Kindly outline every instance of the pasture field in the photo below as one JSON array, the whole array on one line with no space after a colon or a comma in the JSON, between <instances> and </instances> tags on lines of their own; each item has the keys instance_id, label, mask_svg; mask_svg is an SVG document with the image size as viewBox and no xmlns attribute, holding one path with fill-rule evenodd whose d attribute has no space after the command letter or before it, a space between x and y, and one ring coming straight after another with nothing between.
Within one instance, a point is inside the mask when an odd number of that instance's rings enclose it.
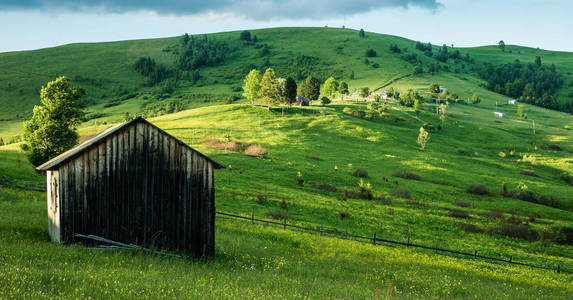
<instances>
[{"instance_id":1,"label":"pasture field","mask_svg":"<svg viewBox=\"0 0 573 300\"><path fill-rule=\"evenodd\" d=\"M168 66L174 63L173 54L164 50L179 38L68 45L39 51L0 53L0 135L6 142L21 135L22 124L39 100L38 89L57 75L69 75L73 83L86 88L89 119L78 128L83 139L125 119L125 113L140 115L151 105L173 102L183 105L176 111L149 116L148 120L227 167L215 173L217 211L288 222L296 225L361 235L442 247L539 265L573 271L573 248L570 241L573 224L573 119L572 115L524 104L528 119L518 117L516 105L507 105L507 97L486 90L476 74L452 62L450 69L458 71L411 75L413 66L388 49L391 43L415 52L413 40L371 33L361 39L355 30L327 28L276 28L251 31L270 51L262 56L261 48L238 40L239 31L207 35L228 42L233 49L224 64L200 69L201 78L194 82L181 80L169 94L161 86L147 87L132 66L136 59L147 55ZM177 259L135 252L91 250L89 245L59 246L48 241L45 194L0 187L0 298L101 298L106 297L263 298L458 298L567 299L573 292L573 274L450 257L403 247L375 246L220 218L216 222L216 255L213 260ZM387 111L374 112L368 102L335 100L326 106L264 108L247 104L238 88L249 69L269 63L280 74L290 74L293 59L302 55L318 58L309 68L321 79L332 75L349 83L351 89L389 87L404 91L412 88L429 100L428 86L435 82L467 101L474 92L482 96L479 104L449 103L444 122L437 116L435 103L423 102L419 113L394 101L382 101ZM516 58L528 63L541 54L544 63L555 63L567 84L556 93L560 102L568 100L572 54L507 45L505 54L495 47L459 48L463 55L499 63L511 62ZM18 142L0 146L0 174L19 181L43 183L46 177L35 172ZM245 155L243 144L258 145L266 151L264 158ZM420 127L425 124L430 136L424 152L416 142ZM375 49L378 56L363 60L367 48ZM494 118L493 111L505 112L506 118ZM418 54L426 65L433 59Z\"/></svg>"}]
</instances>

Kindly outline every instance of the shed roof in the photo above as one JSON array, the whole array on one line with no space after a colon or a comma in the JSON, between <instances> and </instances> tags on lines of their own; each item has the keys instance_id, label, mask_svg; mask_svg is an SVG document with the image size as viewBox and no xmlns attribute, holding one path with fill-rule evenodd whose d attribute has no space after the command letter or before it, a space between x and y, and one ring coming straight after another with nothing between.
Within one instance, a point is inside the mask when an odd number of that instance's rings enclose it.
<instances>
[{"instance_id":1,"label":"shed roof","mask_svg":"<svg viewBox=\"0 0 573 300\"><path fill-rule=\"evenodd\" d=\"M168 135L173 138L182 145L194 151L204 158L212 162L215 168L219 169L224 168L224 166L198 151L194 149L185 143L161 129L150 122L141 117L138 117L130 121L120 124L112 126L106 129L69 150L59 155L45 163L37 167L36 169L42 171L53 170L61 164L66 161L73 158L78 154L91 147L99 143L99 142L123 128L128 127L138 122L142 122L154 127L163 134Z\"/></svg>"}]
</instances>

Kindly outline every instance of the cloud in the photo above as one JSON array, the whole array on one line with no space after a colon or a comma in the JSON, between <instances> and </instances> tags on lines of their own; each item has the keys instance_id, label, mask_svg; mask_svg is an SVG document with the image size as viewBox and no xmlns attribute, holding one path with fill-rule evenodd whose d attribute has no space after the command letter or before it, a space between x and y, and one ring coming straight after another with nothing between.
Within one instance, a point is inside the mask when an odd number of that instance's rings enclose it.
<instances>
[{"instance_id":1,"label":"cloud","mask_svg":"<svg viewBox=\"0 0 573 300\"><path fill-rule=\"evenodd\" d=\"M178 15L192 15L208 13L228 13L238 16L256 20L283 19L323 19L345 15L349 16L374 10L391 7L403 7L416 6L432 10L437 9L441 4L435 0L363 0L345 1L339 0L335 1L321 0L210 0L206 1L190 0L77 0L1 0L0 5L0 11L36 10L53 12L60 11L101 12L122 13L142 11L151 11L159 14Z\"/></svg>"}]
</instances>

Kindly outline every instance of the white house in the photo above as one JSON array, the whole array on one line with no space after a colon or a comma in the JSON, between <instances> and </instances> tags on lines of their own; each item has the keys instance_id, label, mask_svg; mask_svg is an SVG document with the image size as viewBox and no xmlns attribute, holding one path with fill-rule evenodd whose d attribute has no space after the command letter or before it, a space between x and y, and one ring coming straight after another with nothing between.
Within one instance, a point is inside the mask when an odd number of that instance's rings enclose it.
<instances>
[{"instance_id":1,"label":"white house","mask_svg":"<svg viewBox=\"0 0 573 300\"><path fill-rule=\"evenodd\" d=\"M516 103L516 100L514 99L509 99L508 102L508 104L513 105L517 104Z\"/></svg>"},{"instance_id":2,"label":"white house","mask_svg":"<svg viewBox=\"0 0 573 300\"><path fill-rule=\"evenodd\" d=\"M494 112L494 117L503 118L505 117L505 113L499 112Z\"/></svg>"}]
</instances>

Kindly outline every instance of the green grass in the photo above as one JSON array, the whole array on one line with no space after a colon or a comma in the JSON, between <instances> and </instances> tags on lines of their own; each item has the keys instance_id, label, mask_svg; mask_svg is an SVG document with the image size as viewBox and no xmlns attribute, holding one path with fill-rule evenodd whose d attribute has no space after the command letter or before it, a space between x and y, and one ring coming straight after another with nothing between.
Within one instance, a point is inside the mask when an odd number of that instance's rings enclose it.
<instances>
[{"instance_id":1,"label":"green grass","mask_svg":"<svg viewBox=\"0 0 573 300\"><path fill-rule=\"evenodd\" d=\"M280 298L284 297L305 298L420 298L567 298L573 290L570 285L571 276L549 271L541 271L462 260L399 248L375 246L287 231L259 225L251 226L241 222L216 219L216 256L213 260L203 261L190 258L177 259L139 253L121 252L105 252L88 249L82 245L62 246L51 243L45 231L45 205L43 193L24 192L0 188L0 247L2 251L0 269L0 292L4 297L45 298L128 298L137 297L218 298Z\"/></svg>"},{"instance_id":2,"label":"green grass","mask_svg":"<svg viewBox=\"0 0 573 300\"><path fill-rule=\"evenodd\" d=\"M287 72L289 58L301 54L321 57L319 74L334 73L346 78L351 70L356 73L350 87L378 87L392 79L408 74L412 67L387 49L391 42L413 49L413 42L397 37L372 34L361 40L355 31L315 28L253 30L261 42L271 45L271 56L260 58L256 48L239 44L237 32L216 34L216 38L227 39L238 49L226 64L201 70L202 79L196 84L182 82L167 100L189 100L186 110L149 119L153 123L228 167L216 173L216 202L217 210L265 218L286 213L293 224L370 236L406 241L409 234L411 242L471 252L536 264L573 270L573 247L546 240L527 241L490 232L500 222L487 216L493 211L500 211L506 219L513 215L540 232L550 232L554 226L573 226L573 188L558 176L563 172L573 173L573 119L570 115L525 104L528 120L519 119L516 106L507 105L507 97L485 90L475 74L446 72L409 76L390 85L404 91L411 87L425 94L430 83L436 82L467 100L476 91L482 98L481 104L450 104L444 128L439 131L434 103L424 103L417 120L412 109L388 102L389 110L383 118L367 119L344 114L343 109L366 110L366 104L335 101L327 106L297 107L271 110L240 104L223 104L243 77L242 70L247 62L258 64L268 58L279 72ZM32 297L156 297L161 296L250 298L259 297L364 298L391 295L400 298L566 298L572 291L570 275L521 267L503 266L440 256L424 251L366 245L217 219L216 258L208 262L192 259L176 260L140 254L97 252L79 245L67 247L48 242L44 194L0 188L0 283L0 295ZM0 54L0 66L19 60L23 66L7 69L28 70L42 57L53 55L58 64L48 64L47 72L74 71L98 79L109 78L100 88L87 86L95 96L89 111L104 114L83 124L78 131L86 137L121 121L125 112L139 112L156 98L148 97L158 90L141 86L142 78L129 69L131 62L141 55L151 55L169 65L170 54L162 51L174 38L97 44L81 44L28 52ZM34 172L17 143L0 147L0 174L25 181L42 182L44 177ZM0 116L0 137L20 136L23 119L39 96L0 97L0 105L15 104ZM352 175L356 169L367 169L374 196L389 195L396 187L411 193L413 200L392 197L391 203L359 199L339 200L343 190L358 190L359 178ZM230 134L232 140L259 144L269 151L265 160L239 153L206 147L205 138L223 138ZM521 186L540 195L559 199L561 209L499 196L503 182L511 190ZM518 55L523 62L542 50L520 48L521 53L504 53L493 47L460 49L478 58L503 63ZM105 107L119 81L139 94L117 105ZM423 121L433 125L425 152L419 151L415 140ZM91 59L114 57L101 71L91 72L94 62L83 62L81 51L98 54ZM544 62L554 61L560 68L568 69L567 53L542 52ZM481 197L465 192L469 184L482 183L491 193ZM362 62L366 47L373 47L379 55L368 60L380 63L378 70ZM391 176L398 169L420 174L420 182ZM52 79L29 74L13 81L30 80L30 85ZM476 224L484 233L466 233L458 223ZM327 184L337 187L337 192L318 191L313 184ZM470 218L460 219L449 215L454 208L466 211ZM507 113L506 119L493 118L493 110ZM521 175L523 169L532 169L539 177ZM79 59L73 64L64 62L62 54ZM303 174L304 186L296 185L297 172ZM310 47L310 40L333 47ZM470 205L462 209L454 204L461 199ZM34 56L29 65L23 59ZM337 45L345 45L339 55Z\"/></svg>"}]
</instances>

